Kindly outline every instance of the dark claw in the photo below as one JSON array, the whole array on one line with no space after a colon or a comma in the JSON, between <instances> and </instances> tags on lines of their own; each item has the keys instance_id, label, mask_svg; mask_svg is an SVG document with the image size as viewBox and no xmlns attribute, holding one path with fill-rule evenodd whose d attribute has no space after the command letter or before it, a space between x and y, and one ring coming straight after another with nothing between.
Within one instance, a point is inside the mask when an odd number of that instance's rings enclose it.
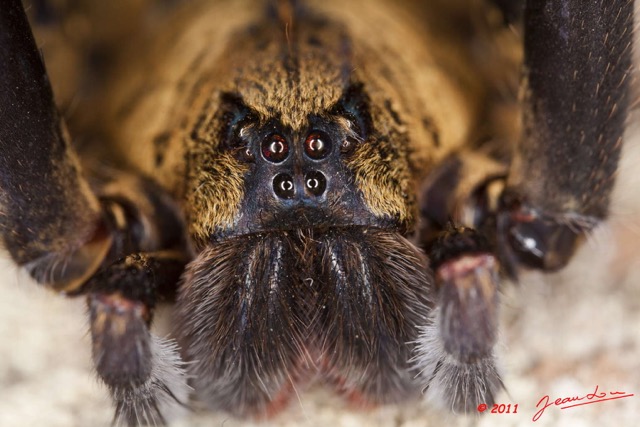
<instances>
[{"instance_id":1,"label":"dark claw","mask_svg":"<svg viewBox=\"0 0 640 427\"><path fill-rule=\"evenodd\" d=\"M508 240L521 264L534 268L552 271L560 269L567 264L575 251L579 235L568 226L552 222L535 215L532 220L520 222L514 221L508 232Z\"/></svg>"},{"instance_id":2,"label":"dark claw","mask_svg":"<svg viewBox=\"0 0 640 427\"><path fill-rule=\"evenodd\" d=\"M500 253L507 274L514 278L517 276L517 265L549 271L555 271L563 267L569 262L578 246L585 232L589 231L595 224L586 220L579 221L568 216L554 215L547 215L518 202L512 202L510 207L506 207L498 216L498 234Z\"/></svg>"}]
</instances>

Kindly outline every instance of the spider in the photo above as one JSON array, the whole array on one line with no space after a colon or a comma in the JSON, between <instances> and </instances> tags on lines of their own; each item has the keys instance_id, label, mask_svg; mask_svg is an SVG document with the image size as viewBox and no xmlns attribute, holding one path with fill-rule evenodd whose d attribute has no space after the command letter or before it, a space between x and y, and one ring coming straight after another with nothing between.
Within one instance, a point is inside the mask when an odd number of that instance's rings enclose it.
<instances>
[{"instance_id":1,"label":"spider","mask_svg":"<svg viewBox=\"0 0 640 427\"><path fill-rule=\"evenodd\" d=\"M597 1L553 0L503 4L478 1L442 2L230 1L171 4L141 41L144 51L124 52L104 76L96 94L81 100L83 110L69 132L56 107L51 86L21 2L9 0L0 12L0 232L11 259L44 285L66 295L87 298L93 361L115 404L115 422L130 425L164 423L171 410L196 402L239 416L268 416L284 408L297 387L319 380L353 403L382 404L429 399L455 412L472 413L480 403L492 404L503 386L494 350L498 328L499 292L502 279L516 279L521 268L555 271L566 265L585 236L607 216L628 108L634 4L628 0ZM158 302L171 301L175 318L171 339L161 339L149 331ZM511 38L510 19L523 30L523 41ZM522 61L521 97L514 101ZM74 133L87 135L83 144L73 144Z\"/></svg>"}]
</instances>

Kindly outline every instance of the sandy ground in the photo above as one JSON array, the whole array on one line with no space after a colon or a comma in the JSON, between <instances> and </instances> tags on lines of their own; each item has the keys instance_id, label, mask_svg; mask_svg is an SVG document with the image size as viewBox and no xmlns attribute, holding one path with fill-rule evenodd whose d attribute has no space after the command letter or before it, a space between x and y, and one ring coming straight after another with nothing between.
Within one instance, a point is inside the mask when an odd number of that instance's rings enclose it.
<instances>
[{"instance_id":1,"label":"sandy ground","mask_svg":"<svg viewBox=\"0 0 640 427\"><path fill-rule=\"evenodd\" d=\"M393 406L364 411L349 409L342 401L323 390L300 391L299 399L286 412L262 425L273 426L443 426L514 426L531 425L537 402L547 394L551 399L586 395L598 387L599 391L624 391L635 396L565 409L550 406L534 425L545 426L633 426L640 420L640 167L640 115L636 113L628 134L610 221L599 228L566 270L554 275L528 274L518 286L505 286L502 310L502 336L498 350L505 373L504 380L508 391L497 398L500 403L519 405L517 414L485 414L480 417L456 417L422 405ZM0 427L41 426L61 427L109 425L113 411L106 390L94 376L90 361L90 343L83 299L67 300L41 289L7 261L0 258ZM256 423L237 420L218 414L194 414L175 422L175 426L250 426Z\"/></svg>"}]
</instances>

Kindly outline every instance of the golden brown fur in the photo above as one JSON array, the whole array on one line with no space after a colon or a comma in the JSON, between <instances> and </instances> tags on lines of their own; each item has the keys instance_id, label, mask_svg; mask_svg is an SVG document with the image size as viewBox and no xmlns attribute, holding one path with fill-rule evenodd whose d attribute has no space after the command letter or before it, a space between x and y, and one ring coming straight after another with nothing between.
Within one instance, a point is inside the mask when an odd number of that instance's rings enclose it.
<instances>
[{"instance_id":1,"label":"golden brown fur","mask_svg":"<svg viewBox=\"0 0 640 427\"><path fill-rule=\"evenodd\" d=\"M340 98L349 82L366 82L375 133L372 140L359 145L347 162L370 210L376 215L396 218L408 229L412 229L416 216L416 189L435 164L457 148L481 138L478 122L484 117L485 75L472 76L466 67L472 60L465 45L453 52L450 43L438 43L441 29L420 19L442 6L401 7L392 2L380 1L374 9L364 2L305 2L300 10L289 15L268 14L264 4L248 1L222 2L215 4L201 3L189 5L172 19L178 23L167 26L178 30L163 37L157 46L144 46L147 51L141 73L123 66L128 82L118 81L119 93L111 93L115 126L108 129L121 154L134 168L154 177L175 196L183 200L191 235L200 240L218 229L230 228L235 220L243 193L243 177L246 169L233 158L219 153L217 107L221 92L237 93L264 120L276 117L282 125L297 133L305 131L307 116L327 114Z\"/></svg>"}]
</instances>

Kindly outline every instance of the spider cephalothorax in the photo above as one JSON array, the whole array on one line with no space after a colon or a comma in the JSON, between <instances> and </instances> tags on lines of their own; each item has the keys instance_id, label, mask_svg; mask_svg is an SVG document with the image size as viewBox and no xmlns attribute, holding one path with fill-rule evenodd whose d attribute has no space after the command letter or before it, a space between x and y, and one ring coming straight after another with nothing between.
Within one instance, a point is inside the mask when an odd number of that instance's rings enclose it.
<instances>
[{"instance_id":1,"label":"spider cephalothorax","mask_svg":"<svg viewBox=\"0 0 640 427\"><path fill-rule=\"evenodd\" d=\"M318 379L356 402L385 403L428 397L455 411L470 412L480 403L490 404L503 386L493 351L497 339L500 276L516 277L520 265L552 271L566 265L582 236L606 216L627 112L633 6L630 0L603 2L556 1L526 2L523 17L516 8L504 9L504 20L488 19L499 13L494 4L378 1L253 1L187 2L174 10L162 1L137 49L123 49L106 71L94 66L99 87L78 102L85 105L67 131L54 105L52 91L20 2L12 0L0 13L0 232L10 255L39 281L71 295L87 295L96 370L112 392L118 421L131 424L161 422L171 407L187 406L191 399L239 415L271 414L283 406L296 388ZM161 340L149 332L157 301L167 298L174 301L173 341ZM515 102L520 52L524 51L521 109ZM520 44L503 23L513 18L525 32ZM68 133L84 133L87 141L77 155Z\"/></svg>"}]
</instances>

